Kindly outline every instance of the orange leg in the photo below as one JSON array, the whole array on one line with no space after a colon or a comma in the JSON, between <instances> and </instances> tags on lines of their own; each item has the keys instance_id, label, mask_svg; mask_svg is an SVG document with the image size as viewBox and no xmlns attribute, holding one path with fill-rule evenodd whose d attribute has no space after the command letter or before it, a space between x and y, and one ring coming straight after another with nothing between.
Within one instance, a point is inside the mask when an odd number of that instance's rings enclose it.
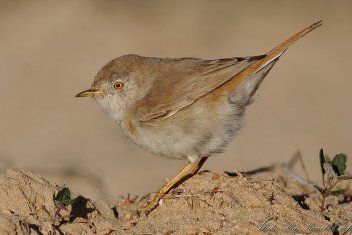
<instances>
[{"instance_id":1,"label":"orange leg","mask_svg":"<svg viewBox=\"0 0 352 235\"><path fill-rule=\"evenodd\" d=\"M138 213L143 213L147 214L155 208L159 204L159 200L172 188L177 185L183 182L183 181L196 174L201 167L207 159L209 157L202 157L198 162L194 163L190 163L183 168L174 178L159 190L153 198L146 206L139 209L138 208Z\"/></svg>"}]
</instances>

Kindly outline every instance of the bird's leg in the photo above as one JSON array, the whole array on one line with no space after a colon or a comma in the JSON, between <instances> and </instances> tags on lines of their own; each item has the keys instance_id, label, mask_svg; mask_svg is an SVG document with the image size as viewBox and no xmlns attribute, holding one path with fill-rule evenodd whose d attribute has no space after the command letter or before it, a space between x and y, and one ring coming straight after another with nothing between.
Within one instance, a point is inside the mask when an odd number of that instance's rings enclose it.
<instances>
[{"instance_id":1,"label":"bird's leg","mask_svg":"<svg viewBox=\"0 0 352 235\"><path fill-rule=\"evenodd\" d=\"M173 187L178 185L194 175L195 175L207 159L209 157L203 157L194 163L191 162L187 165L169 182L159 190L153 198L146 206L139 209L138 208L138 213L143 213L147 214L155 208L158 204L160 199Z\"/></svg>"}]
</instances>

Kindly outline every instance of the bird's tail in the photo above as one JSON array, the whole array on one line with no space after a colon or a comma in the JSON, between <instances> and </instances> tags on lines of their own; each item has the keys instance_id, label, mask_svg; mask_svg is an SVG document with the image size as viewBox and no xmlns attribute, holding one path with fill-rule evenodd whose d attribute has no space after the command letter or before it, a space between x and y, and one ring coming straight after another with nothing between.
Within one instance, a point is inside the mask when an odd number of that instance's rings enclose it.
<instances>
[{"instance_id":1,"label":"bird's tail","mask_svg":"<svg viewBox=\"0 0 352 235\"><path fill-rule=\"evenodd\" d=\"M252 64L247 68L237 75L231 80L226 84L226 86L234 88L238 86L239 84L240 83L259 71L260 71L270 64L270 68L285 51L286 49L298 40L310 32L322 25L322 21L318 21L295 34L265 54L266 56ZM267 74L266 72L265 75Z\"/></svg>"},{"instance_id":2,"label":"bird's tail","mask_svg":"<svg viewBox=\"0 0 352 235\"><path fill-rule=\"evenodd\" d=\"M321 26L322 24L322 20L319 21L309 26L293 35L289 38L271 50L267 53L266 52L267 57L271 57L271 56L275 57L275 55L280 54L283 52L290 46L304 36L315 29Z\"/></svg>"}]
</instances>

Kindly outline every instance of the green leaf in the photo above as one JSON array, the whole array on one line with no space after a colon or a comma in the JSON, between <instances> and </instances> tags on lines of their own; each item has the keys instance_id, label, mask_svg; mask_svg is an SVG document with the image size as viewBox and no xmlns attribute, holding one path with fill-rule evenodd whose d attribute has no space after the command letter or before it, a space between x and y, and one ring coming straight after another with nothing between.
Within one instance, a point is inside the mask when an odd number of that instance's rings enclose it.
<instances>
[{"instance_id":1,"label":"green leaf","mask_svg":"<svg viewBox=\"0 0 352 235\"><path fill-rule=\"evenodd\" d=\"M337 190L332 191L331 190L330 195L337 196L341 195L345 193L345 190L343 189L339 189Z\"/></svg>"},{"instance_id":2,"label":"green leaf","mask_svg":"<svg viewBox=\"0 0 352 235\"><path fill-rule=\"evenodd\" d=\"M320 151L319 155L320 161L321 171L323 175L325 174L325 170L323 166L326 161L324 155L323 149L320 149Z\"/></svg>"},{"instance_id":3,"label":"green leaf","mask_svg":"<svg viewBox=\"0 0 352 235\"><path fill-rule=\"evenodd\" d=\"M333 169L338 176L344 175L344 172L346 168L346 157L345 155L340 153L335 156L332 161L331 164L333 168Z\"/></svg>"},{"instance_id":4,"label":"green leaf","mask_svg":"<svg viewBox=\"0 0 352 235\"><path fill-rule=\"evenodd\" d=\"M68 187L65 187L61 189L57 194L55 198L55 200L61 203L66 206L67 206L73 203L74 201L75 200L71 199L71 193Z\"/></svg>"}]
</instances>

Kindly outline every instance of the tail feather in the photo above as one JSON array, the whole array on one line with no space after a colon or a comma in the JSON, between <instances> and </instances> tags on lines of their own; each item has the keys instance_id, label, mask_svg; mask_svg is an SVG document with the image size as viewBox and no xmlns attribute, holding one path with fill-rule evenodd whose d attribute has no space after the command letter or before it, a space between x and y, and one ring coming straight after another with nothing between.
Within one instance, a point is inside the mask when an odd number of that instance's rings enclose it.
<instances>
[{"instance_id":1,"label":"tail feather","mask_svg":"<svg viewBox=\"0 0 352 235\"><path fill-rule=\"evenodd\" d=\"M273 61L278 59L286 50L290 46L304 36L315 29L322 25L322 21L318 21L295 34L265 54L267 56L262 58L264 59L259 60L234 77L234 78L225 84L229 89L233 89L237 87L241 82L262 69L268 65Z\"/></svg>"},{"instance_id":2,"label":"tail feather","mask_svg":"<svg viewBox=\"0 0 352 235\"><path fill-rule=\"evenodd\" d=\"M274 56L283 52L290 46L304 36L315 29L321 26L322 24L322 20L319 21L309 26L293 35L289 38L271 50L267 53L266 54L268 57L273 56Z\"/></svg>"},{"instance_id":3,"label":"tail feather","mask_svg":"<svg viewBox=\"0 0 352 235\"><path fill-rule=\"evenodd\" d=\"M266 54L267 56L261 60L255 65L253 65L253 68L259 70L266 66L268 64L272 61L280 57L288 48L290 46L300 39L301 38L310 32L322 25L322 21L319 21L315 23L298 32L287 39L271 50L267 53Z\"/></svg>"}]
</instances>

